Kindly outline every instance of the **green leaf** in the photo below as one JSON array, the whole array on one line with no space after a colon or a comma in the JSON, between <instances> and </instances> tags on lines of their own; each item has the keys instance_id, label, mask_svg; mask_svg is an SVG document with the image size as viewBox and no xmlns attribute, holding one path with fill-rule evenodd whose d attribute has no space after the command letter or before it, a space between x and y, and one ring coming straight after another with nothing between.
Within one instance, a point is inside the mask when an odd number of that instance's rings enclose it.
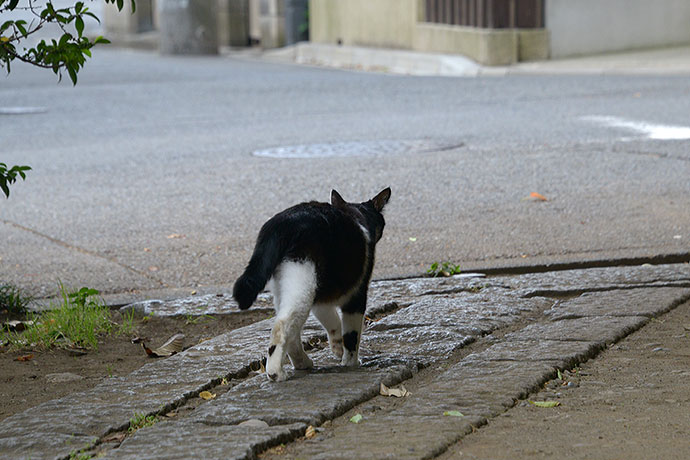
<instances>
[{"instance_id":1,"label":"green leaf","mask_svg":"<svg viewBox=\"0 0 690 460\"><path fill-rule=\"evenodd\" d=\"M454 410L450 410L452 411L446 411L442 414L445 416L460 417L464 417L464 413L463 415L460 411Z\"/></svg>"},{"instance_id":2,"label":"green leaf","mask_svg":"<svg viewBox=\"0 0 690 460\"><path fill-rule=\"evenodd\" d=\"M77 16L75 20L75 27L80 38L83 34L84 26L84 22L81 16Z\"/></svg>"},{"instance_id":3,"label":"green leaf","mask_svg":"<svg viewBox=\"0 0 690 460\"><path fill-rule=\"evenodd\" d=\"M74 86L77 82L77 71L72 67L67 67L67 70L71 80L72 80Z\"/></svg>"},{"instance_id":4,"label":"green leaf","mask_svg":"<svg viewBox=\"0 0 690 460\"><path fill-rule=\"evenodd\" d=\"M17 5L19 0L10 0L6 8L11 11L15 9Z\"/></svg>"},{"instance_id":5,"label":"green leaf","mask_svg":"<svg viewBox=\"0 0 690 460\"><path fill-rule=\"evenodd\" d=\"M360 413L357 414L350 418L350 422L357 424L360 423L363 418L363 417Z\"/></svg>"},{"instance_id":6,"label":"green leaf","mask_svg":"<svg viewBox=\"0 0 690 460\"><path fill-rule=\"evenodd\" d=\"M560 405L560 402L556 401L534 401L528 400L529 403L532 404L537 407L546 408L551 408L556 407Z\"/></svg>"}]
</instances>

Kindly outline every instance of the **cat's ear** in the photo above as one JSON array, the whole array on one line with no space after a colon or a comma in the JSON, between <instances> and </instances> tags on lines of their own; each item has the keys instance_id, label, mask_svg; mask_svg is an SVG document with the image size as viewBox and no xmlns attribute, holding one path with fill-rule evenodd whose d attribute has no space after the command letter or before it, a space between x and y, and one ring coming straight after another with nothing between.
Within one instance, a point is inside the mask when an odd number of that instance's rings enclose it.
<instances>
[{"instance_id":1,"label":"cat's ear","mask_svg":"<svg viewBox=\"0 0 690 460\"><path fill-rule=\"evenodd\" d=\"M390 187L383 190L371 200L373 204L375 209L379 212L381 212L386 204L387 204L389 200L391 195L391 191Z\"/></svg>"},{"instance_id":2,"label":"cat's ear","mask_svg":"<svg viewBox=\"0 0 690 460\"><path fill-rule=\"evenodd\" d=\"M336 190L332 190L331 195L331 205L337 207L344 207L346 203L344 199L341 196Z\"/></svg>"}]
</instances>

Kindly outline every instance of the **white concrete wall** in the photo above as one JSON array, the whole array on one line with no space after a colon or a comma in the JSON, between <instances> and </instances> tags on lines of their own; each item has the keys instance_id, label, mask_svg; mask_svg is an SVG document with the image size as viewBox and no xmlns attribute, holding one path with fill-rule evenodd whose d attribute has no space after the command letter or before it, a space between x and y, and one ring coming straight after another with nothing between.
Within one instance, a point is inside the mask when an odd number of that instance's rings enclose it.
<instances>
[{"instance_id":1,"label":"white concrete wall","mask_svg":"<svg viewBox=\"0 0 690 460\"><path fill-rule=\"evenodd\" d=\"M546 0L545 13L545 24L550 33L550 50L552 58L670 45L690 43L690 0Z\"/></svg>"}]
</instances>

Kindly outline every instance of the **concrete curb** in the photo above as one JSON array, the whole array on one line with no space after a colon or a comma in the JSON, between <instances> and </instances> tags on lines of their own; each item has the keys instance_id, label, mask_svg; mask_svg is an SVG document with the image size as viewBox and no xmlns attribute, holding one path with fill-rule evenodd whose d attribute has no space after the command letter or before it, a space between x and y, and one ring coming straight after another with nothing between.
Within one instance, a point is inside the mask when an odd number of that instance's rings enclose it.
<instances>
[{"instance_id":1,"label":"concrete curb","mask_svg":"<svg viewBox=\"0 0 690 460\"><path fill-rule=\"evenodd\" d=\"M442 76L463 77L524 75L690 75L690 46L686 46L606 54L554 60L523 62L508 66L483 66L464 56L448 54L426 53L403 50L332 45L307 42L303 42L293 46L275 50L264 51L258 55L264 59L354 70L421 76ZM242 51L237 55L248 55Z\"/></svg>"}]
</instances>

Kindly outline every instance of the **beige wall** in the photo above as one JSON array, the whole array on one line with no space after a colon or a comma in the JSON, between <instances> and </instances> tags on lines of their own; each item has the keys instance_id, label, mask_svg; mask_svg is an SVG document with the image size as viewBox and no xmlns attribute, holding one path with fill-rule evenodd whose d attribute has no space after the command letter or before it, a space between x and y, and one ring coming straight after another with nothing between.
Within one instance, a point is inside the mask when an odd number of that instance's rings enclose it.
<instances>
[{"instance_id":1,"label":"beige wall","mask_svg":"<svg viewBox=\"0 0 690 460\"><path fill-rule=\"evenodd\" d=\"M414 29L417 19L417 0L310 0L310 41L322 43L338 43L339 39L343 45L382 47L412 49L414 37Z\"/></svg>"},{"instance_id":2,"label":"beige wall","mask_svg":"<svg viewBox=\"0 0 690 460\"><path fill-rule=\"evenodd\" d=\"M424 11L423 0L310 0L310 40L314 42L358 46L397 48L440 53L461 54L487 65L504 65L513 63L518 60L543 59L548 58L547 37L546 31L493 30L425 23L420 21Z\"/></svg>"}]
</instances>

